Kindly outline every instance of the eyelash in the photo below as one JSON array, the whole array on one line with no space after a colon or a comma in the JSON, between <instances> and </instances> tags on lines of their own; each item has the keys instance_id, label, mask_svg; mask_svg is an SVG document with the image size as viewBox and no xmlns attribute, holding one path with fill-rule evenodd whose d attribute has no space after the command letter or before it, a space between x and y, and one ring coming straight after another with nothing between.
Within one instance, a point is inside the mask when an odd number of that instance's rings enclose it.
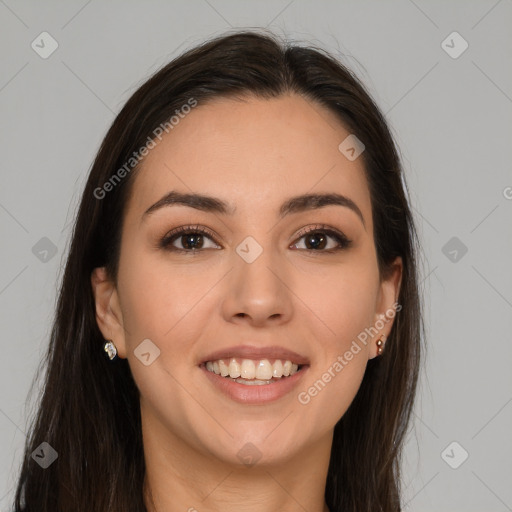
<instances>
[{"instance_id":1,"label":"eyelash","mask_svg":"<svg viewBox=\"0 0 512 512\"><path fill-rule=\"evenodd\" d=\"M159 243L160 248L179 253L197 253L208 249L181 249L171 245L175 239L186 234L197 234L204 235L210 238L215 244L220 245L215 239L215 234L208 229L198 225L193 226L182 226L171 231ZM352 245L352 241L347 238L344 234L326 226L322 225L316 225L299 232L297 241L309 234L318 232L333 238L340 246L326 250L304 249L297 250L307 251L311 253L319 252L328 253L332 253L347 249Z\"/></svg>"}]
</instances>

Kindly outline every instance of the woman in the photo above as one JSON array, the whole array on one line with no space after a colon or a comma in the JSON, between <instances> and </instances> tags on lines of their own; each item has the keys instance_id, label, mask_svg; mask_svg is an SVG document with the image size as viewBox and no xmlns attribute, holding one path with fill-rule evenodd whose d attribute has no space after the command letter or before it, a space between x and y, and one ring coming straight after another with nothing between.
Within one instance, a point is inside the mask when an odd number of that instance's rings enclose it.
<instances>
[{"instance_id":1,"label":"woman","mask_svg":"<svg viewBox=\"0 0 512 512\"><path fill-rule=\"evenodd\" d=\"M240 32L213 39L170 62L136 91L114 121L93 164L77 215L49 347L44 393L27 445L15 500L16 512L99 511L235 511L306 510L310 512L400 511L400 455L415 395L423 330L417 278L417 237L406 197L400 161L385 120L363 86L344 66L322 50L288 45L265 33Z\"/></svg>"}]
</instances>

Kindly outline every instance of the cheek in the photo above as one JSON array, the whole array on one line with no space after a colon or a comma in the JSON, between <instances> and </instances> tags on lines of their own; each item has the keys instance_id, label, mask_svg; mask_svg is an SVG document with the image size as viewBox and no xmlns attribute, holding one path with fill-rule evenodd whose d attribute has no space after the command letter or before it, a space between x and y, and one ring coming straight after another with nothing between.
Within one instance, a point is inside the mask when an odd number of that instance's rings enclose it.
<instances>
[{"instance_id":1,"label":"cheek","mask_svg":"<svg viewBox=\"0 0 512 512\"><path fill-rule=\"evenodd\" d=\"M189 380L197 369L195 360L191 358L196 342L200 338L203 327L207 324L216 305L215 295L209 292L222 276L223 268L214 272L207 266L195 265L195 272L186 271L185 265L172 264L163 256L140 252L134 250L120 265L119 280L126 339L126 353L132 373L142 396L156 410L170 410L185 416L189 406L190 396L184 389L181 383ZM145 339L151 340L157 348L158 357L146 367L136 355L142 353L138 348Z\"/></svg>"},{"instance_id":2,"label":"cheek","mask_svg":"<svg viewBox=\"0 0 512 512\"><path fill-rule=\"evenodd\" d=\"M323 340L323 346L327 352L344 351L359 334L373 324L379 283L378 271L369 264L350 265L346 264L323 272L311 272L306 276L301 277L297 284L298 290L297 295L303 300L305 305L312 313L311 318L316 324L319 338Z\"/></svg>"},{"instance_id":3,"label":"cheek","mask_svg":"<svg viewBox=\"0 0 512 512\"><path fill-rule=\"evenodd\" d=\"M357 354L353 355L352 359L348 362L341 354L339 359L335 358L324 368L319 370L315 375L311 376L304 388L300 392L296 398L303 409L303 415L304 421L310 423L309 428L314 432L322 432L333 427L345 413L354 399L360 387L365 371L367 362L366 351L362 350Z\"/></svg>"},{"instance_id":4,"label":"cheek","mask_svg":"<svg viewBox=\"0 0 512 512\"><path fill-rule=\"evenodd\" d=\"M150 253L133 251L130 256L125 258L120 267L119 277L120 285L120 294L122 298L123 318L130 346L146 338L154 339L156 343L172 338L172 332L181 327L182 321L194 308L204 294L206 289L215 283L214 276L205 271L192 275L179 265L172 266L164 257L156 257ZM130 254L129 249L125 253Z\"/></svg>"},{"instance_id":5,"label":"cheek","mask_svg":"<svg viewBox=\"0 0 512 512\"><path fill-rule=\"evenodd\" d=\"M364 376L367 363L371 337L369 333L375 319L375 308L379 282L378 270L372 266L370 261L362 262L358 265L343 266L321 276L317 273L314 280L316 286L303 289L303 296L307 297L307 306L314 312L319 350L317 363L308 377L297 397L299 403L305 408L307 421L313 424L312 428L322 430L326 425L333 426L346 411L356 395Z\"/></svg>"},{"instance_id":6,"label":"cheek","mask_svg":"<svg viewBox=\"0 0 512 512\"><path fill-rule=\"evenodd\" d=\"M208 302L200 300L205 292L204 288L212 278L202 274L192 275L180 271L179 265L173 266L162 257L133 248L132 252L127 245L124 253L126 257L120 262L119 277L119 285L123 317L126 335L127 357L133 377L140 392L141 404L147 418L154 422L173 426L173 430L187 436L186 430L181 431L183 418L192 417L188 423L197 422L201 412L187 388L182 383L191 377L190 351L184 348L193 345L194 335L192 323L195 327L200 320L196 317L204 315L204 308ZM148 339L159 349L154 358L151 345L149 361L147 365L137 356L141 342Z\"/></svg>"},{"instance_id":7,"label":"cheek","mask_svg":"<svg viewBox=\"0 0 512 512\"><path fill-rule=\"evenodd\" d=\"M367 324L367 317L357 308L353 309L347 305L347 310L338 316L337 320L333 320L336 335L326 336L319 341L323 347L323 351L316 365L311 367L309 374L297 396L298 403L303 407L304 420L312 431L322 432L327 428L332 428L345 413L355 397L362 382L368 361L369 344L366 337L358 337L364 330L361 326Z\"/></svg>"}]
</instances>

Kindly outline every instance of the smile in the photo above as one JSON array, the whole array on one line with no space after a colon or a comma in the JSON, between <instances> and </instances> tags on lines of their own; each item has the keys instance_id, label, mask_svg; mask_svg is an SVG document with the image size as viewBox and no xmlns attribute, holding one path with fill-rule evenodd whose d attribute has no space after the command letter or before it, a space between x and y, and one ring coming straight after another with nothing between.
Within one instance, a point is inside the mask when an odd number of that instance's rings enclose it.
<instances>
[{"instance_id":1,"label":"smile","mask_svg":"<svg viewBox=\"0 0 512 512\"><path fill-rule=\"evenodd\" d=\"M246 359L236 360L233 364L233 359L225 360L221 359L200 364L199 368L216 391L233 401L245 405L263 405L272 403L290 396L291 392L298 387L309 369L309 365L299 365L288 360L280 360L271 362L270 360L250 360ZM282 376L269 375L270 371L279 375L282 366ZM221 368L226 375L221 375ZM232 370L236 377L231 377ZM219 364L220 360L224 364ZM289 370L289 374L285 375Z\"/></svg>"}]
</instances>

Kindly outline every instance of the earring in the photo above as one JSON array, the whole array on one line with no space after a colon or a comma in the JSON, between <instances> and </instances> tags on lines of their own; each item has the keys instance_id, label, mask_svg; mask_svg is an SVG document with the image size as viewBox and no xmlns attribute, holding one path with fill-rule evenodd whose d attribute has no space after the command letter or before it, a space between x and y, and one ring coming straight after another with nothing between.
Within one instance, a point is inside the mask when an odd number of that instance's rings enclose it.
<instances>
[{"instance_id":1,"label":"earring","mask_svg":"<svg viewBox=\"0 0 512 512\"><path fill-rule=\"evenodd\" d=\"M115 345L112 340L107 340L104 345L104 350L108 355L111 361L112 360L116 357L117 353L117 349Z\"/></svg>"},{"instance_id":2,"label":"earring","mask_svg":"<svg viewBox=\"0 0 512 512\"><path fill-rule=\"evenodd\" d=\"M377 355L381 355L383 351L384 347L384 336L380 336L382 337L376 342L377 348Z\"/></svg>"}]
</instances>

